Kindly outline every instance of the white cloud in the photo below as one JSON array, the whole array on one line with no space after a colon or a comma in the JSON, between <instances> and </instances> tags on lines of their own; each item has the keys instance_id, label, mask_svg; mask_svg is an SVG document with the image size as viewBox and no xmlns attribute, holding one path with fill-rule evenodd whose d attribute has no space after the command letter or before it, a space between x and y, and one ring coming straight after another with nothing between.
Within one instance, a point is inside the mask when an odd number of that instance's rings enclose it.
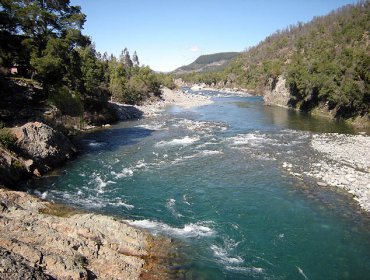
<instances>
[{"instance_id":1,"label":"white cloud","mask_svg":"<svg viewBox=\"0 0 370 280\"><path fill-rule=\"evenodd\" d=\"M200 50L199 46L195 45L193 46L191 46L188 50L192 52L196 52L200 51Z\"/></svg>"}]
</instances>

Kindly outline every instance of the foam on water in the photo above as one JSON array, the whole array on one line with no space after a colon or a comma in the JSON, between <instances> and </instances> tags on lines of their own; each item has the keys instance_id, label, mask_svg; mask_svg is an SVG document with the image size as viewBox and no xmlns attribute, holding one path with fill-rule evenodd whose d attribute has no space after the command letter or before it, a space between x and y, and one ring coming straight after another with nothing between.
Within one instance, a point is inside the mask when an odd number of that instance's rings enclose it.
<instances>
[{"instance_id":1,"label":"foam on water","mask_svg":"<svg viewBox=\"0 0 370 280\"><path fill-rule=\"evenodd\" d=\"M113 171L111 171L111 174L115 176L115 178L119 179L120 178L129 177L133 176L134 172L135 171L131 168L123 168L121 172L119 173L117 173Z\"/></svg>"},{"instance_id":2,"label":"foam on water","mask_svg":"<svg viewBox=\"0 0 370 280\"><path fill-rule=\"evenodd\" d=\"M214 150L204 150L200 152L202 153L201 154L206 156L211 155L219 155L224 153L222 151Z\"/></svg>"},{"instance_id":3,"label":"foam on water","mask_svg":"<svg viewBox=\"0 0 370 280\"><path fill-rule=\"evenodd\" d=\"M192 137L186 136L183 138L175 139L168 141L161 141L155 144L156 147L173 146L181 145L184 146L189 145L200 140L199 136Z\"/></svg>"},{"instance_id":4,"label":"foam on water","mask_svg":"<svg viewBox=\"0 0 370 280\"><path fill-rule=\"evenodd\" d=\"M263 134L251 133L247 133L249 134L239 134L233 137L231 137L228 139L231 143L232 146L240 146L244 145L255 146L259 146L267 142L271 142L272 140L267 137L267 135Z\"/></svg>"},{"instance_id":5,"label":"foam on water","mask_svg":"<svg viewBox=\"0 0 370 280\"><path fill-rule=\"evenodd\" d=\"M178 218L184 216L180 214L176 211L175 207L176 201L176 200L172 198L166 201L166 205L167 209L169 209L173 216L177 217Z\"/></svg>"},{"instance_id":6,"label":"foam on water","mask_svg":"<svg viewBox=\"0 0 370 280\"><path fill-rule=\"evenodd\" d=\"M104 190L108 184L115 184L116 182L110 180L106 181L103 180L100 175L98 175L95 173L93 173L93 177L94 179L87 184L91 185L95 185L98 193L101 194L105 192L105 190Z\"/></svg>"},{"instance_id":7,"label":"foam on water","mask_svg":"<svg viewBox=\"0 0 370 280\"><path fill-rule=\"evenodd\" d=\"M183 196L183 202L188 205L192 205L188 202L187 198L187 196L185 193Z\"/></svg>"},{"instance_id":8,"label":"foam on water","mask_svg":"<svg viewBox=\"0 0 370 280\"><path fill-rule=\"evenodd\" d=\"M187 224L182 228L171 227L171 226L161 222L153 221L145 219L146 220L124 220L129 224L137 227L146 229L155 234L161 233L162 234L168 234L168 235L180 238L210 237L217 233L207 225L210 224L205 222L191 223Z\"/></svg>"},{"instance_id":9,"label":"foam on water","mask_svg":"<svg viewBox=\"0 0 370 280\"><path fill-rule=\"evenodd\" d=\"M133 209L134 207L134 205L131 205L126 203L121 200L116 201L118 202L110 202L107 204L118 207L122 206L129 210Z\"/></svg>"},{"instance_id":10,"label":"foam on water","mask_svg":"<svg viewBox=\"0 0 370 280\"><path fill-rule=\"evenodd\" d=\"M248 267L232 266L226 266L226 269L229 270L233 271L244 272L250 274L260 274L264 273L265 270L263 268L251 266L252 267Z\"/></svg>"},{"instance_id":11,"label":"foam on water","mask_svg":"<svg viewBox=\"0 0 370 280\"><path fill-rule=\"evenodd\" d=\"M173 125L176 127L182 127L188 130L192 131L196 131L201 134L210 133L214 132L216 130L223 131L227 130L227 125L224 123L216 122L196 121L188 119L182 119L176 124Z\"/></svg>"},{"instance_id":12,"label":"foam on water","mask_svg":"<svg viewBox=\"0 0 370 280\"><path fill-rule=\"evenodd\" d=\"M216 257L220 260L221 263L228 264L240 264L244 262L244 261L241 257L237 256L230 256L228 251L224 248L220 247L216 245L213 245L210 247Z\"/></svg>"},{"instance_id":13,"label":"foam on water","mask_svg":"<svg viewBox=\"0 0 370 280\"><path fill-rule=\"evenodd\" d=\"M34 194L42 199L46 199L48 195L48 192L47 191L43 192L41 192L37 190L36 191L35 189Z\"/></svg>"},{"instance_id":14,"label":"foam on water","mask_svg":"<svg viewBox=\"0 0 370 280\"><path fill-rule=\"evenodd\" d=\"M103 142L99 142L95 140L82 140L82 141L87 143L87 145L91 148L99 148L106 145L108 143Z\"/></svg>"},{"instance_id":15,"label":"foam on water","mask_svg":"<svg viewBox=\"0 0 370 280\"><path fill-rule=\"evenodd\" d=\"M166 124L163 122L153 122L155 123L147 124L137 125L137 127L143 128L151 130L162 130L166 128Z\"/></svg>"},{"instance_id":16,"label":"foam on water","mask_svg":"<svg viewBox=\"0 0 370 280\"><path fill-rule=\"evenodd\" d=\"M144 160L143 158L143 160L139 160L136 164L134 168L136 169L140 169L146 167L147 165Z\"/></svg>"}]
</instances>

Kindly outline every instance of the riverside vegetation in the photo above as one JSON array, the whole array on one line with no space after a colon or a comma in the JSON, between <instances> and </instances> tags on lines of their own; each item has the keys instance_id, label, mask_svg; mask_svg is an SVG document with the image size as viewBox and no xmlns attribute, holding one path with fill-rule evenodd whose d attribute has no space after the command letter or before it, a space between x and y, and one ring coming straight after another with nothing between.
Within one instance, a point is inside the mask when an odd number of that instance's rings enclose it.
<instances>
[{"instance_id":1,"label":"riverside vegetation","mask_svg":"<svg viewBox=\"0 0 370 280\"><path fill-rule=\"evenodd\" d=\"M0 279L107 279L123 277L127 279L149 278L154 275L162 279L166 277L157 261L167 256L166 248L161 256L157 253L162 249L156 248L157 244L165 245L168 240L160 240L106 216L93 215L79 215L73 211L42 202L28 194L5 190L3 186L17 189L20 180L33 176L37 177L59 166L74 156L77 150L65 135L71 135L92 125L100 125L124 119L141 117L142 112L132 106L123 106L113 103L141 104L148 99L161 100L161 85L174 87L172 80L165 76L154 72L148 67L140 66L136 51L131 57L126 47L118 58L97 52L90 38L81 33L86 17L79 6L72 6L69 1L49 1L1 0L0 5L0 157L0 217L1 223L0 246ZM65 211L69 217L63 217ZM38 235L43 238L36 241ZM46 241L45 236L52 239Z\"/></svg>"},{"instance_id":2,"label":"riverside vegetation","mask_svg":"<svg viewBox=\"0 0 370 280\"><path fill-rule=\"evenodd\" d=\"M136 108L127 106L123 107L113 103L140 104L149 100L161 100L161 86L175 87L170 77L156 73L146 66L141 66L136 51L131 57L126 47L118 57L97 52L90 38L81 33L86 17L79 6L72 6L69 1L13 1L3 0L0 7L0 92L1 96L0 107L1 122L0 133L0 142L5 156L11 150L14 156L22 153L22 148L18 147L21 140L13 135L10 127L17 126L22 127L25 123L37 121L31 134L35 142L50 141L58 130L68 135L92 125L101 125L124 119L141 117L142 113ZM35 175L48 169L27 166L26 169ZM3 176L2 182L17 181L18 176ZM52 149L58 149L55 141L47 144L52 148L48 153L59 154ZM18 167L23 160L19 159L12 162L3 160L14 167L16 161ZM38 135L43 131L55 131L48 136ZM26 154L39 157L35 151Z\"/></svg>"},{"instance_id":3,"label":"riverside vegetation","mask_svg":"<svg viewBox=\"0 0 370 280\"><path fill-rule=\"evenodd\" d=\"M160 89L161 83L173 88L173 82L163 75L154 73L149 67L141 66L136 52L131 57L126 47L118 58L107 53L101 54L96 51L91 39L81 33L86 18L79 6L71 6L68 1L7 1L1 1L0 11L1 15L0 76L2 102L1 107L2 115L11 115L9 108L10 103L14 103L14 92L24 91L23 97L28 93L28 99L39 105L43 102L56 107L62 115L75 117L87 122L93 122L91 115L106 114L109 110L108 99L130 104L141 103L151 96L159 97L161 93ZM29 100L23 100L24 106L31 105ZM9 72L16 74L9 76Z\"/></svg>"},{"instance_id":4,"label":"riverside vegetation","mask_svg":"<svg viewBox=\"0 0 370 280\"><path fill-rule=\"evenodd\" d=\"M314 111L319 107L324 107L333 117L349 119L361 116L365 122L369 122L370 98L370 55L370 41L369 37L370 23L370 1L361 1L354 5L347 5L325 16L315 18L309 23L299 23L278 31L268 37L257 45L248 49L236 58L222 71L184 74L178 76L189 83L204 83L208 85L212 85L247 88L261 94L273 88L281 75L286 81L286 86L290 96L284 105L306 111Z\"/></svg>"},{"instance_id":5,"label":"riverside vegetation","mask_svg":"<svg viewBox=\"0 0 370 280\"><path fill-rule=\"evenodd\" d=\"M142 114L155 115L158 109L172 102L187 106L212 103L207 97L192 97L176 94L161 87L176 88L172 78L179 76L156 73L146 66L141 66L136 52L131 56L126 47L118 57L97 52L90 38L81 33L86 17L78 6L72 6L69 1L52 1L0 0L0 116L0 184L15 188L21 179L44 174L73 157L77 150L65 134L70 136L90 125L101 125L122 119L139 118ZM324 107L337 118L352 118L360 116L367 121L369 110L369 1L364 1L340 9L325 17L316 18L310 23L293 26L272 35L258 45L239 55L228 66L224 66L236 53L204 57L187 70L206 69L207 73L195 73L179 75L184 80L191 83L203 83L214 86L242 87L255 90L277 92L276 88L287 86L288 94L287 106L310 111ZM0 276L44 279L69 277L76 278L106 278L123 275L127 278L151 277L158 274L160 279L168 277L160 265L166 262L170 242L166 239L158 239L106 216L76 213L72 210L47 203L28 194L0 189L0 200L1 233L0 242ZM332 179L324 176L326 165L322 164L323 169L306 173L330 184L345 185L341 180L332 184ZM361 201L364 208L368 209L367 196L360 187L352 191ZM149 102L154 103L141 112L139 107L122 106L116 103L140 105ZM213 59L219 60L211 67L206 67ZM352 180L362 176L353 171ZM170 198L169 209L176 200ZM51 239L34 239L46 235ZM105 266L108 262L112 265L108 271ZM193 139L184 137L185 142Z\"/></svg>"}]
</instances>

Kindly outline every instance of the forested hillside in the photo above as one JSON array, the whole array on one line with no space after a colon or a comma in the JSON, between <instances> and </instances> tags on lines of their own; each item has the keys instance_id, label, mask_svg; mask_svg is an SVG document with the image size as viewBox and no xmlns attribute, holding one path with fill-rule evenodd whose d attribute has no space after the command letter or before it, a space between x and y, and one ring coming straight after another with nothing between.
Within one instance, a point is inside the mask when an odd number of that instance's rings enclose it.
<instances>
[{"instance_id":1,"label":"forested hillside","mask_svg":"<svg viewBox=\"0 0 370 280\"><path fill-rule=\"evenodd\" d=\"M224 52L222 53L218 53L206 55L203 55L199 57L192 63L188 65L180 67L172 72L175 74L180 74L196 72L206 72L219 71L224 69L233 58L234 58L241 53L235 52Z\"/></svg>"},{"instance_id":2,"label":"forested hillside","mask_svg":"<svg viewBox=\"0 0 370 280\"><path fill-rule=\"evenodd\" d=\"M238 57L223 71L212 73L182 75L183 79L190 82L204 82L211 85L216 83L229 84L263 92L267 85L270 85L277 81L277 77L281 75L286 79L286 83L291 96L289 102L290 106L304 110L309 111L318 106L324 105L330 110L336 111L334 116L348 118L360 115L363 116L369 114L370 104L370 91L369 87L370 79L370 1L362 1L354 5L349 5L336 10L325 16L315 18L309 23L292 25L271 35L257 45L246 50L242 55Z\"/></svg>"},{"instance_id":3,"label":"forested hillside","mask_svg":"<svg viewBox=\"0 0 370 280\"><path fill-rule=\"evenodd\" d=\"M141 67L136 52L131 56L125 47L118 59L112 55L97 53L91 39L81 33L86 18L80 7L70 5L70 1L59 0L53 1L29 0L0 0L0 89L1 99L0 104L1 116L14 115L10 109L16 111L28 106L41 106L53 105L64 115L82 118L85 112L95 115L105 111L109 99L132 104L137 104L152 96L160 96L160 83L171 85L171 81L162 76L155 73L147 67ZM29 99L25 96L28 91Z\"/></svg>"}]
</instances>

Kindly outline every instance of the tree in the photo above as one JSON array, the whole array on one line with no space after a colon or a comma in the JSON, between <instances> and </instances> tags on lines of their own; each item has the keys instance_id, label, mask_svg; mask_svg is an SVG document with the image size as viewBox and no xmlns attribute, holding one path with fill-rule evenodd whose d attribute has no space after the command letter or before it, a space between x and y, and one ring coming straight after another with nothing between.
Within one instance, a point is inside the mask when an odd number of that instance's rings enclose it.
<instances>
[{"instance_id":1,"label":"tree","mask_svg":"<svg viewBox=\"0 0 370 280\"><path fill-rule=\"evenodd\" d=\"M29 62L32 54L33 58L42 56L50 38L65 38L70 30L80 31L85 21L85 15L81 13L81 8L78 6L71 6L69 0L56 0L52 1L36 0L16 0L12 1L6 0L2 0L0 8L2 27L1 34L11 36L13 40L20 40L20 46L29 52L22 56L29 59L23 62ZM14 55L13 60L18 60Z\"/></svg>"},{"instance_id":2,"label":"tree","mask_svg":"<svg viewBox=\"0 0 370 280\"><path fill-rule=\"evenodd\" d=\"M129 68L133 66L133 63L130 57L130 56L129 52L127 48L126 48L121 52L119 60L125 67Z\"/></svg>"},{"instance_id":3,"label":"tree","mask_svg":"<svg viewBox=\"0 0 370 280\"><path fill-rule=\"evenodd\" d=\"M134 53L132 57L132 61L135 66L139 66L140 62L139 64L139 59L135 50Z\"/></svg>"}]
</instances>

